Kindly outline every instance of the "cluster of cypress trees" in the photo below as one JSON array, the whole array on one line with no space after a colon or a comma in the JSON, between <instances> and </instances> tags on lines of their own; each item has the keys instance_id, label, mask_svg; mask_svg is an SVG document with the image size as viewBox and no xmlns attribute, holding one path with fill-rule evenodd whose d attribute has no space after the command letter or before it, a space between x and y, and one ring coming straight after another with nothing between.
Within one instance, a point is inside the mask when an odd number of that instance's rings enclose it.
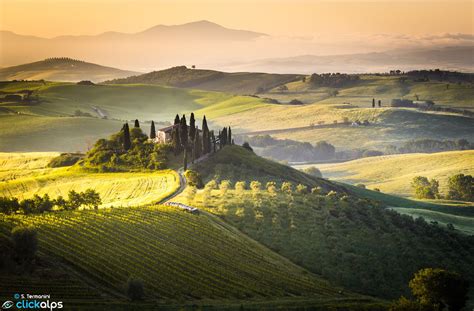
<instances>
[{"instance_id":1,"label":"cluster of cypress trees","mask_svg":"<svg viewBox=\"0 0 474 311\"><path fill-rule=\"evenodd\" d=\"M222 131L219 131L219 144L220 148L221 148L226 145L229 145L234 144L234 140L233 142L231 127L224 127Z\"/></svg>"},{"instance_id":2,"label":"cluster of cypress trees","mask_svg":"<svg viewBox=\"0 0 474 311\"><path fill-rule=\"evenodd\" d=\"M374 97L372 100L372 108L375 108L376 106L376 101ZM378 107L381 107L382 105L381 100L378 100Z\"/></svg>"},{"instance_id":3,"label":"cluster of cypress trees","mask_svg":"<svg viewBox=\"0 0 474 311\"><path fill-rule=\"evenodd\" d=\"M186 116L184 114L181 118L177 114L174 121L175 128L174 126L171 137L171 141L175 154L179 154L180 152L184 152L184 158L183 162L185 171L187 168L187 162L190 157L192 162L202 156L216 150L216 144L217 142L213 131L210 131L208 126L206 116L203 117L201 133L196 125L194 113L190 114L189 128L187 124Z\"/></svg>"},{"instance_id":4,"label":"cluster of cypress trees","mask_svg":"<svg viewBox=\"0 0 474 311\"><path fill-rule=\"evenodd\" d=\"M231 128L224 127L220 132L219 130L218 139L216 139L214 132L209 130L206 117L203 117L202 125L202 129L201 133L196 125L194 113L191 113L188 127L185 114L180 118L178 114L177 114L174 120L174 127L171 136L171 142L175 155L184 152L184 168L186 171L188 159L190 156L192 163L196 159L211 152L216 152L217 146L218 144L220 150L223 146L233 144ZM128 123L125 123L122 128L123 136L123 150L128 151L131 147L130 131ZM156 138L156 131L154 122L152 120L149 138ZM134 123L134 128L141 128L138 119Z\"/></svg>"}]
</instances>

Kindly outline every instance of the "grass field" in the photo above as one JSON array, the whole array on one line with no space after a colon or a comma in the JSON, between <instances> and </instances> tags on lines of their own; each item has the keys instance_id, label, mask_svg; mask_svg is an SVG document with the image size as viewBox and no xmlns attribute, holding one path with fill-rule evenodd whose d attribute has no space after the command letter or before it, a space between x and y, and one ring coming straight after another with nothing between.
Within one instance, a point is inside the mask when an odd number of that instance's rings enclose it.
<instances>
[{"instance_id":1,"label":"grass field","mask_svg":"<svg viewBox=\"0 0 474 311\"><path fill-rule=\"evenodd\" d=\"M215 126L232 126L234 133L281 129L286 130L271 134L279 138L287 138L314 143L323 140L330 142L340 150L360 147L376 149L382 149L389 144L398 144L407 140L420 138L449 139L465 138L472 141L474 130L472 119L458 115L421 112L414 109L390 108L369 108L373 96L390 98L398 97L401 87L393 78L381 77L374 78L364 77L360 85L341 90L337 97L324 96L325 89L313 90L297 86L303 82L293 82L289 94L269 93L260 96L279 97L286 96L288 100L292 98L291 92L303 93L308 104L301 106L270 104L264 99L248 96L236 96L225 93L140 84L127 84L87 86L56 82L0 82L0 92L15 92L27 89L33 90L44 101L39 104L0 103L0 151L74 151L87 149L88 142L117 131L123 121L115 121L111 119L125 120L140 119L146 133L149 125L142 121L171 121L175 114L194 111L199 120L205 113ZM448 90L451 97L440 92L446 102L454 101L465 106L472 105L472 87L454 85ZM93 116L98 116L93 107L98 108L109 116L109 121L95 118L71 117L77 109L89 113ZM365 127L352 127L341 124L344 119L351 121L369 121L372 125ZM323 121L324 127L308 127ZM309 100L314 92L314 100ZM303 129L293 129L299 127L307 127Z\"/></svg>"},{"instance_id":2,"label":"grass field","mask_svg":"<svg viewBox=\"0 0 474 311\"><path fill-rule=\"evenodd\" d=\"M220 124L231 124L235 133L251 133L257 131L267 131L263 133L282 139L291 139L313 143L324 140L332 144L339 150L362 148L378 149L382 150L389 145L398 145L412 139L430 138L439 140L464 138L474 141L474 124L471 118L458 115L431 113L405 108L360 108L349 105L341 105L316 103L302 106L276 105L249 110L217 118L216 122ZM355 127L342 123L345 117L349 122L369 120L370 125ZM324 126L309 127L311 125L316 125L320 122L324 122ZM260 118L264 115L265 119Z\"/></svg>"},{"instance_id":3,"label":"grass field","mask_svg":"<svg viewBox=\"0 0 474 311\"><path fill-rule=\"evenodd\" d=\"M474 88L468 84L460 84L450 83L448 90L445 82L434 81L424 82L416 82L409 80L404 83L400 83L398 76L388 76L362 75L360 80L353 85L337 89L339 93L336 98L329 95L330 88L322 87L312 88L308 77L304 83L300 80L286 84L289 91L282 92L275 88L268 93L261 95L276 98L284 102L288 102L292 99L298 99L307 104L314 103L339 103L348 102L358 106L367 108L371 106L372 98L380 99L383 106L388 106L393 98L402 98L416 100L416 94L420 100L433 100L437 105L461 109L474 109Z\"/></svg>"},{"instance_id":4,"label":"grass field","mask_svg":"<svg viewBox=\"0 0 474 311\"><path fill-rule=\"evenodd\" d=\"M187 113L194 111L199 119L205 114L212 118L268 105L263 99L246 96L238 96L215 92L172 88L154 85L103 85L89 86L55 82L1 82L0 87L0 92L18 92L26 89L35 90L34 96L38 95L42 102L38 104L32 104L9 102L0 102L0 151L83 151L99 138L105 137L119 130L124 120L133 120L137 118L142 122L142 127L147 134L150 124L143 121L172 121L177 113ZM107 120L98 118L94 108L100 109L108 118ZM92 115L94 117L74 117L75 110Z\"/></svg>"},{"instance_id":5,"label":"grass field","mask_svg":"<svg viewBox=\"0 0 474 311\"><path fill-rule=\"evenodd\" d=\"M352 184L363 184L371 189L378 188L383 192L408 197L414 196L410 185L412 180L416 176L423 176L439 180L440 184L440 191L446 195L447 189L447 181L450 176L460 173L474 175L474 150L467 150L465 151L458 151L444 152L429 154L405 154L365 158L347 162L330 164L322 164L314 165L322 172L324 177L329 179ZM296 167L300 169L305 168L312 165L301 165Z\"/></svg>"},{"instance_id":6,"label":"grass field","mask_svg":"<svg viewBox=\"0 0 474 311\"><path fill-rule=\"evenodd\" d=\"M339 293L340 289L317 277L250 239L218 218L209 214L193 215L170 207L152 206L136 208L104 209L97 211L63 212L26 216L1 216L0 234L6 236L14 225L31 225L38 229L40 253L56 258L87 277L97 288L106 287L115 299L125 301L123 288L128 278L132 276L144 280L146 299L160 303L183 302L207 303L205 300L233 299L257 301L264 298L288 298L305 296L323 303L336 305L348 301L371 301L363 297L348 293ZM2 294L9 292L8 284L2 283Z\"/></svg>"},{"instance_id":7,"label":"grass field","mask_svg":"<svg viewBox=\"0 0 474 311\"><path fill-rule=\"evenodd\" d=\"M16 154L0 153L0 196L16 197L20 199L29 198L36 194L42 195L47 194L52 198L59 196L67 197L69 190L82 191L91 188L99 192L102 200L102 207L111 206L137 206L157 202L175 192L179 186L179 178L176 172L168 170L153 172L107 173L91 173L75 167L51 168L44 167L56 154L50 153Z\"/></svg>"},{"instance_id":8,"label":"grass field","mask_svg":"<svg viewBox=\"0 0 474 311\"><path fill-rule=\"evenodd\" d=\"M411 216L414 218L420 217L424 218L427 222L436 222L440 225L445 226L448 224L452 224L455 228L457 230L469 235L474 235L474 217L463 216L455 215L434 211L422 209L410 208L391 208L399 213Z\"/></svg>"}]
</instances>

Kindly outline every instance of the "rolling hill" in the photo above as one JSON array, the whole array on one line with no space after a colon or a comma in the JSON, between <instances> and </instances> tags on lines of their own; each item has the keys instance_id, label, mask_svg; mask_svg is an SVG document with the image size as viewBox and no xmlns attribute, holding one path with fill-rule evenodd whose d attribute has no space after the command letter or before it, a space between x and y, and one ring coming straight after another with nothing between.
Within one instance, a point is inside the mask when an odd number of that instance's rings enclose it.
<instances>
[{"instance_id":1,"label":"rolling hill","mask_svg":"<svg viewBox=\"0 0 474 311\"><path fill-rule=\"evenodd\" d=\"M208 163L219 163L214 166L199 163L193 167L207 179L214 178L219 181L233 176L231 187L226 191L219 189L198 191L195 196L181 195L178 200L204 209L219 216L251 237L300 265L340 285L384 298L395 298L408 292L407 284L414 272L423 267L437 266L457 270L471 280L474 276L471 271L472 260L468 254L472 253L474 245L472 237L459 234L472 232L472 209L465 210L466 215L456 220L460 230L450 231L444 225L455 217L447 213L437 216L437 220L446 217L437 224L431 224L423 220L401 215L388 208L395 201L406 207L402 212L406 214L417 208L430 215L444 208L435 204L413 201L330 181L321 180L330 187L318 194L311 194L293 190L279 190L282 181L303 182L282 169L278 163L259 158L240 147L232 146L223 149L209 158ZM245 181L248 186L252 180L277 181L277 190L233 189L234 181ZM246 166L240 164L242 153L247 153L245 158Z\"/></svg>"},{"instance_id":2,"label":"rolling hill","mask_svg":"<svg viewBox=\"0 0 474 311\"><path fill-rule=\"evenodd\" d=\"M224 93L182 89L152 85L135 84L131 85L82 85L60 82L28 82L0 82L0 91L4 94L16 94L26 90L33 90L33 97L38 96L40 103L16 102L0 101L0 151L83 151L100 138L105 137L119 130L125 120L140 119L144 132L148 134L151 120L166 122L170 122L177 113L203 110L209 118L269 105L265 100L247 96L235 96ZM0 95L1 99L6 95ZM203 114L197 114L201 118Z\"/></svg>"},{"instance_id":3,"label":"rolling hill","mask_svg":"<svg viewBox=\"0 0 474 311\"><path fill-rule=\"evenodd\" d=\"M384 156L365 158L347 162L339 163L314 165L322 171L324 177L329 179L352 184L357 184L361 183L372 189L377 187L383 192L408 197L414 196L410 184L412 180L415 176L423 176L439 180L440 184L440 191L446 193L448 177L460 173L474 175L474 150L467 150L465 151L458 151L444 152L429 154L403 154ZM301 165L296 168L304 168L311 165Z\"/></svg>"},{"instance_id":4,"label":"rolling hill","mask_svg":"<svg viewBox=\"0 0 474 311\"><path fill-rule=\"evenodd\" d=\"M40 61L11 67L0 68L0 80L39 80L58 81L75 82L83 80L89 80L94 82L98 82L106 80L126 77L137 74L137 72L127 71L86 62L69 58L51 58Z\"/></svg>"},{"instance_id":5,"label":"rolling hill","mask_svg":"<svg viewBox=\"0 0 474 311\"><path fill-rule=\"evenodd\" d=\"M176 173L169 171L130 173L85 174L73 167L54 169L44 167L56 153L34 153L30 154L0 154L0 195L27 197L35 193L49 193L52 197L70 189L81 190L90 186L98 191L105 202L113 202L114 208L101 208L97 210L59 211L37 215L0 215L0 246L3 256L9 249L8 239L13 226L34 226L38 232L39 250L35 272L18 276L13 269L0 275L0 298L8 299L21 288L22 291L41 292L47 290L52 297L60 297L66 306L102 310L115 310L133 306L126 297L124 286L130 277L142 279L145 289L145 300L136 304L140 310L157 308L174 310L187 305L205 306L233 310L243 306L247 309L314 307L316 311L331 308L349 308L353 310L378 310L384 305L383 301L345 291L297 265L251 239L218 217L204 211L198 214L190 214L173 207L148 204L160 199L178 183ZM167 179L159 183L148 183L155 178Z\"/></svg>"},{"instance_id":6,"label":"rolling hill","mask_svg":"<svg viewBox=\"0 0 474 311\"><path fill-rule=\"evenodd\" d=\"M149 206L150 207L105 209L97 211L65 212L31 216L1 216L0 235L4 240L14 225L28 225L37 227L41 253L66 266L77 274L79 279L86 280L90 288L100 292L107 288L107 301L110 305L127 303L123 287L130 275L143 280L147 299L139 304L145 309L162 305L166 306L183 304L183 299L195 305L232 304L239 299L239 304L245 305L247 300L255 303L278 304L278 299L289 300L293 297L297 302L304 299L307 305L332 306L362 303L373 304L374 300L348 293L341 293L340 289L299 267L250 239L218 218L209 214L192 215L171 207ZM94 302L88 304L87 299L68 301L75 294L74 287L65 298L65 304L81 303L94 309ZM2 296L11 293L10 284L2 282ZM24 288L32 286L37 290L46 290L31 282L25 281ZM52 288L52 296L58 289ZM77 226L86 229L77 231ZM102 307L99 302L97 309Z\"/></svg>"},{"instance_id":7,"label":"rolling hill","mask_svg":"<svg viewBox=\"0 0 474 311\"><path fill-rule=\"evenodd\" d=\"M259 93L302 78L302 75L288 74L273 74L245 72L229 73L211 70L192 69L181 66L164 70L152 72L136 76L104 82L112 84L134 84L139 83L163 85L190 88L239 94L250 94Z\"/></svg>"}]
</instances>

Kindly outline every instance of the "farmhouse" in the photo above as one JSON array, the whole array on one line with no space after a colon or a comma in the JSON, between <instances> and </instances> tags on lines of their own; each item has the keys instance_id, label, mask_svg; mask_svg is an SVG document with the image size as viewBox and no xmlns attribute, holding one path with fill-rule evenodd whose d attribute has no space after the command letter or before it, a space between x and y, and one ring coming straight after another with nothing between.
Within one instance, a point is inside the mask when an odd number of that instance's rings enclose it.
<instances>
[{"instance_id":1,"label":"farmhouse","mask_svg":"<svg viewBox=\"0 0 474 311\"><path fill-rule=\"evenodd\" d=\"M173 124L175 125L168 126L160 129L156 131L156 137L153 139L150 140L154 143L161 144L170 142L172 137L172 133L175 127L179 126L179 124Z\"/></svg>"},{"instance_id":2,"label":"farmhouse","mask_svg":"<svg viewBox=\"0 0 474 311\"><path fill-rule=\"evenodd\" d=\"M157 130L156 133L156 137L153 139L151 139L152 142L157 144L161 144L170 142L172 138L172 133L175 128L181 125L177 124L174 124ZM190 127L191 126L187 125L188 131L189 132ZM201 133L202 132L200 129L196 129Z\"/></svg>"}]
</instances>

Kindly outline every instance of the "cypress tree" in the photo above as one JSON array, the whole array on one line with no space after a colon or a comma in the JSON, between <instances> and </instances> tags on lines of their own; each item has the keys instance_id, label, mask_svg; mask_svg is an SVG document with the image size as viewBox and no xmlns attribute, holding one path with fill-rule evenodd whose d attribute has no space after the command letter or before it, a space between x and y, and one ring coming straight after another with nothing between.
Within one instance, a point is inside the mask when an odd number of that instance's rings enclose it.
<instances>
[{"instance_id":1,"label":"cypress tree","mask_svg":"<svg viewBox=\"0 0 474 311\"><path fill-rule=\"evenodd\" d=\"M210 133L209 140L209 146L211 145L211 141L212 139L213 149L214 154L216 151L216 141L213 129Z\"/></svg>"},{"instance_id":2,"label":"cypress tree","mask_svg":"<svg viewBox=\"0 0 474 311\"><path fill-rule=\"evenodd\" d=\"M203 153L206 154L210 152L211 151L210 136L209 129L207 123L206 116L204 116L203 119L202 123L203 141Z\"/></svg>"},{"instance_id":3,"label":"cypress tree","mask_svg":"<svg viewBox=\"0 0 474 311\"><path fill-rule=\"evenodd\" d=\"M130 148L131 147L130 134L128 123L125 123L123 127L123 147L125 151L128 151Z\"/></svg>"},{"instance_id":4,"label":"cypress tree","mask_svg":"<svg viewBox=\"0 0 474 311\"><path fill-rule=\"evenodd\" d=\"M135 128L140 128L139 122L138 119L136 119L134 125Z\"/></svg>"},{"instance_id":5,"label":"cypress tree","mask_svg":"<svg viewBox=\"0 0 474 311\"><path fill-rule=\"evenodd\" d=\"M180 152L181 148L180 138L179 134L179 130L178 127L174 127L172 131L172 142L171 140L172 145L175 155L176 155Z\"/></svg>"},{"instance_id":6,"label":"cypress tree","mask_svg":"<svg viewBox=\"0 0 474 311\"><path fill-rule=\"evenodd\" d=\"M228 145L232 144L232 139L231 128L229 125L228 132L227 144L230 144Z\"/></svg>"},{"instance_id":7,"label":"cypress tree","mask_svg":"<svg viewBox=\"0 0 474 311\"><path fill-rule=\"evenodd\" d=\"M227 144L227 137L228 139L227 135L228 137L227 133L227 129L228 128L224 127L221 134L222 138L221 137L222 141L222 146L228 145Z\"/></svg>"},{"instance_id":8,"label":"cypress tree","mask_svg":"<svg viewBox=\"0 0 474 311\"><path fill-rule=\"evenodd\" d=\"M201 139L198 128L197 127L195 131L194 146L194 151L195 159L198 159L202 154L202 148L203 142Z\"/></svg>"},{"instance_id":9,"label":"cypress tree","mask_svg":"<svg viewBox=\"0 0 474 311\"><path fill-rule=\"evenodd\" d=\"M184 173L187 169L187 161L188 161L187 157L188 157L187 153L187 149L185 147L184 149L183 161L183 165Z\"/></svg>"},{"instance_id":10,"label":"cypress tree","mask_svg":"<svg viewBox=\"0 0 474 311\"><path fill-rule=\"evenodd\" d=\"M175 117L174 124L175 125L180 124L180 119L178 113Z\"/></svg>"},{"instance_id":11,"label":"cypress tree","mask_svg":"<svg viewBox=\"0 0 474 311\"><path fill-rule=\"evenodd\" d=\"M381 100L378 100L378 107L381 107Z\"/></svg>"},{"instance_id":12,"label":"cypress tree","mask_svg":"<svg viewBox=\"0 0 474 311\"><path fill-rule=\"evenodd\" d=\"M375 100L373 97L372 102L372 107L375 108Z\"/></svg>"},{"instance_id":13,"label":"cypress tree","mask_svg":"<svg viewBox=\"0 0 474 311\"><path fill-rule=\"evenodd\" d=\"M195 133L196 129L194 113L191 113L190 119L189 130L189 138L191 142L193 142L195 138Z\"/></svg>"},{"instance_id":14,"label":"cypress tree","mask_svg":"<svg viewBox=\"0 0 474 311\"><path fill-rule=\"evenodd\" d=\"M188 134L187 123L184 113L183 115L180 122L180 131L179 129L180 135L181 145L186 149L188 145L187 146L188 140Z\"/></svg>"},{"instance_id":15,"label":"cypress tree","mask_svg":"<svg viewBox=\"0 0 474 311\"><path fill-rule=\"evenodd\" d=\"M150 139L152 139L156 138L156 133L154 121L153 120L151 124L150 135Z\"/></svg>"}]
</instances>

